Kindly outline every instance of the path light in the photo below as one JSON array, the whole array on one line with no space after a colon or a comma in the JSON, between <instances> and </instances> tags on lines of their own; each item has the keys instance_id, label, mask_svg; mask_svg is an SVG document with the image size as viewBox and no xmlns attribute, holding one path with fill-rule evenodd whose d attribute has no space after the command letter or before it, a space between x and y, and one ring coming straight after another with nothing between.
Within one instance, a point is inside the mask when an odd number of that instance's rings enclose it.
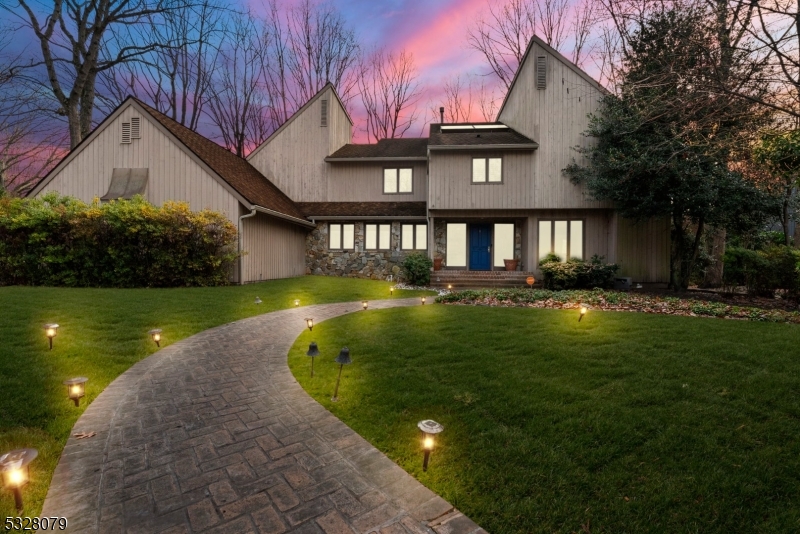
<instances>
[{"instance_id":1,"label":"path light","mask_svg":"<svg viewBox=\"0 0 800 534\"><path fill-rule=\"evenodd\" d=\"M300 300L299 299L295 299L294 301L295 307L299 307L300 303Z\"/></svg>"},{"instance_id":2,"label":"path light","mask_svg":"<svg viewBox=\"0 0 800 534\"><path fill-rule=\"evenodd\" d=\"M428 464L430 455L435 445L435 436L443 431L443 426L440 424L432 420L423 420L418 423L418 428L423 432L423 442L422 442L424 454L423 467L423 471L427 471Z\"/></svg>"},{"instance_id":3,"label":"path light","mask_svg":"<svg viewBox=\"0 0 800 534\"><path fill-rule=\"evenodd\" d=\"M17 449L0 456L0 471L2 474L3 486L7 489L13 492L17 511L20 514L23 510L23 502L21 492L21 488L29 482L29 463L39 455L36 449L28 448L26 449Z\"/></svg>"},{"instance_id":4,"label":"path light","mask_svg":"<svg viewBox=\"0 0 800 534\"><path fill-rule=\"evenodd\" d=\"M448 284L448 290L452 290L452 284Z\"/></svg>"},{"instance_id":5,"label":"path light","mask_svg":"<svg viewBox=\"0 0 800 534\"><path fill-rule=\"evenodd\" d=\"M314 358L320 355L316 342L311 342L308 349L307 356L311 357L311 377L315 376L314 375Z\"/></svg>"},{"instance_id":6,"label":"path light","mask_svg":"<svg viewBox=\"0 0 800 534\"><path fill-rule=\"evenodd\" d=\"M258 305L262 303L262 300L257 296L254 301L255 304Z\"/></svg>"},{"instance_id":7,"label":"path light","mask_svg":"<svg viewBox=\"0 0 800 534\"><path fill-rule=\"evenodd\" d=\"M308 328L309 328L310 331L313 331L313 325L314 327L313 318L306 318L305 320Z\"/></svg>"},{"instance_id":8,"label":"path light","mask_svg":"<svg viewBox=\"0 0 800 534\"><path fill-rule=\"evenodd\" d=\"M49 340L49 347L51 351L53 347L53 338L56 337L59 325L54 323L55 324L45 324L44 327L46 335Z\"/></svg>"},{"instance_id":9,"label":"path light","mask_svg":"<svg viewBox=\"0 0 800 534\"><path fill-rule=\"evenodd\" d=\"M421 305L425 305L426 299L425 295L424 297L423 295L421 298Z\"/></svg>"},{"instance_id":10,"label":"path light","mask_svg":"<svg viewBox=\"0 0 800 534\"><path fill-rule=\"evenodd\" d=\"M580 306L580 315L578 321L579 322L581 321L584 316L587 312L588 311L588 307L586 305L582 304Z\"/></svg>"},{"instance_id":11,"label":"path light","mask_svg":"<svg viewBox=\"0 0 800 534\"><path fill-rule=\"evenodd\" d=\"M350 352L348 347L343 347L335 360L335 362L340 364L340 370L337 379L334 395L331 400L337 403L338 399L338 391L343 365L352 363L350 356Z\"/></svg>"},{"instance_id":12,"label":"path light","mask_svg":"<svg viewBox=\"0 0 800 534\"><path fill-rule=\"evenodd\" d=\"M362 303L363 310L367 310L368 306L368 301L364 300Z\"/></svg>"},{"instance_id":13,"label":"path light","mask_svg":"<svg viewBox=\"0 0 800 534\"><path fill-rule=\"evenodd\" d=\"M390 296L393 296L394 286L391 286L390 289Z\"/></svg>"},{"instance_id":14,"label":"path light","mask_svg":"<svg viewBox=\"0 0 800 534\"><path fill-rule=\"evenodd\" d=\"M535 282L535 278L532 276L530 276L526 278L526 282L530 287L531 290L533 285Z\"/></svg>"},{"instance_id":15,"label":"path light","mask_svg":"<svg viewBox=\"0 0 800 534\"><path fill-rule=\"evenodd\" d=\"M77 377L64 381L63 384L67 386L68 396L74 402L76 407L79 406L80 399L85 396L85 385L88 380L86 377Z\"/></svg>"},{"instance_id":16,"label":"path light","mask_svg":"<svg viewBox=\"0 0 800 534\"><path fill-rule=\"evenodd\" d=\"M151 337L158 347L160 347L160 343L162 335L162 329L153 329L148 332Z\"/></svg>"}]
</instances>

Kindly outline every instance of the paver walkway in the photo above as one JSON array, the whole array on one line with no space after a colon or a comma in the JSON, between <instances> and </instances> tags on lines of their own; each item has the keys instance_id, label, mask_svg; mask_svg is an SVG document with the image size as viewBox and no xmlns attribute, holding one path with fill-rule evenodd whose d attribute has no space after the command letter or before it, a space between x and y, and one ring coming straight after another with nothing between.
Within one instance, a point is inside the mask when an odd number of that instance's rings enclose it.
<instances>
[{"instance_id":1,"label":"paver walkway","mask_svg":"<svg viewBox=\"0 0 800 534\"><path fill-rule=\"evenodd\" d=\"M258 533L341 533L362 532L431 534L484 533L482 529L414 479L311 398L294 379L287 365L287 352L305 327L304 318L311 315L318 322L346 313L360 311L360 302L303 307L275 312L213 328L165 348L130 368L101 393L78 420L72 432L97 432L96 437L80 440L70 437L60 459L43 508L42 516L67 516L71 532L146 533L216 532L235 534ZM371 309L419 304L417 298L370 302Z\"/></svg>"}]
</instances>

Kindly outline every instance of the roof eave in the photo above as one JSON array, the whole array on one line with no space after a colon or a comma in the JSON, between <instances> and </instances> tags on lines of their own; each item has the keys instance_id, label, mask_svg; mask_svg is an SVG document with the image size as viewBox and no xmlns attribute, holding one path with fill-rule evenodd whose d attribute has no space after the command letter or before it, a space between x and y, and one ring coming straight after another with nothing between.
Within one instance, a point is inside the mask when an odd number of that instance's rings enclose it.
<instances>
[{"instance_id":1,"label":"roof eave","mask_svg":"<svg viewBox=\"0 0 800 534\"><path fill-rule=\"evenodd\" d=\"M433 151L442 150L473 150L505 150L503 151L511 150L532 151L539 148L539 143L527 143L525 144L503 144L481 145L433 145L429 146L429 150Z\"/></svg>"},{"instance_id":2,"label":"roof eave","mask_svg":"<svg viewBox=\"0 0 800 534\"><path fill-rule=\"evenodd\" d=\"M385 161L389 162L396 161L417 161L422 162L427 160L427 156L414 156L412 157L328 157L324 158L324 162L351 162L349 163L358 162L380 162Z\"/></svg>"},{"instance_id":3,"label":"roof eave","mask_svg":"<svg viewBox=\"0 0 800 534\"><path fill-rule=\"evenodd\" d=\"M309 215L307 218L317 220L368 220L385 221L408 220L424 220L428 218L423 215L402 215L380 216L348 215Z\"/></svg>"},{"instance_id":4,"label":"roof eave","mask_svg":"<svg viewBox=\"0 0 800 534\"><path fill-rule=\"evenodd\" d=\"M311 228L315 228L315 224L307 220L302 219L292 216L273 210L257 205L252 205L250 209L279 218L307 227Z\"/></svg>"}]
</instances>

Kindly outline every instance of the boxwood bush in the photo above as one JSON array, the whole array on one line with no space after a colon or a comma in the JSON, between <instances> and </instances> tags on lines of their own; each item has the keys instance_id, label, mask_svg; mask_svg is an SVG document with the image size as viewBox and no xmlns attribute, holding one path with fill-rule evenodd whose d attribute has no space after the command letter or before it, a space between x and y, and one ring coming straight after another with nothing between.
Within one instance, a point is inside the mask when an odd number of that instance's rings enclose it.
<instances>
[{"instance_id":1,"label":"boxwood bush","mask_svg":"<svg viewBox=\"0 0 800 534\"><path fill-rule=\"evenodd\" d=\"M412 285L423 286L427 286L430 282L430 274L433 263L431 259L426 255L422 253L415 252L407 255L402 264L403 272L406 281Z\"/></svg>"},{"instance_id":2,"label":"boxwood bush","mask_svg":"<svg viewBox=\"0 0 800 534\"><path fill-rule=\"evenodd\" d=\"M236 245L237 234L235 226L222 214L208 210L191 212L187 203L168 202L159 208L138 197L131 200L86 204L79 200L52 193L36 199L0 198L0 285L33 285L99 287L160 287L220 285L228 283L237 254Z\"/></svg>"},{"instance_id":3,"label":"boxwood bush","mask_svg":"<svg viewBox=\"0 0 800 534\"><path fill-rule=\"evenodd\" d=\"M595 255L589 261L573 258L562 263L560 258L554 254L549 254L538 264L543 274L543 284L546 289L557 290L576 289L608 288L613 287L615 273L620 268L615 264L603 263L604 257Z\"/></svg>"}]
</instances>

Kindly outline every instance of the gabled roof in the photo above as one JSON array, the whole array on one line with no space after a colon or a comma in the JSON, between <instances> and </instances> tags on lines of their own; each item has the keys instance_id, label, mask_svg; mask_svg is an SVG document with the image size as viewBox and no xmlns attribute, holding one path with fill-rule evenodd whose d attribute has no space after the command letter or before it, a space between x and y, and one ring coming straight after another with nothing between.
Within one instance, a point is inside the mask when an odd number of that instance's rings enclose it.
<instances>
[{"instance_id":1,"label":"gabled roof","mask_svg":"<svg viewBox=\"0 0 800 534\"><path fill-rule=\"evenodd\" d=\"M267 145L286 128L299 116L307 109L330 87L332 92L349 121L352 127L354 123L344 104L338 94L335 87L332 82L327 82L324 86L278 128L260 145L253 150L246 158L249 160L254 157L261 149Z\"/></svg>"},{"instance_id":2,"label":"gabled roof","mask_svg":"<svg viewBox=\"0 0 800 534\"><path fill-rule=\"evenodd\" d=\"M523 57L518 67L511 84L497 113L498 120L502 113L510 95L514 89L517 81L524 65L527 61L534 44L539 46L573 71L586 81L593 87L605 94L609 94L609 91L579 67L570 61L540 38L534 34L530 41Z\"/></svg>"},{"instance_id":3,"label":"gabled roof","mask_svg":"<svg viewBox=\"0 0 800 534\"><path fill-rule=\"evenodd\" d=\"M478 149L503 149L532 150L538 148L539 144L502 123L468 123L430 124L429 150Z\"/></svg>"},{"instance_id":4,"label":"gabled roof","mask_svg":"<svg viewBox=\"0 0 800 534\"><path fill-rule=\"evenodd\" d=\"M342 217L426 217L426 202L421 202L308 202L298 203L302 210L311 218Z\"/></svg>"},{"instance_id":5,"label":"gabled roof","mask_svg":"<svg viewBox=\"0 0 800 534\"><path fill-rule=\"evenodd\" d=\"M87 146L128 106L133 106L144 116L154 121L165 134L173 138L177 144L191 154L225 185L244 204L253 209L259 207L275 214L303 224L308 224L302 212L293 201L244 159L237 156L210 140L200 135L133 97L129 96L51 170L27 195L31 196L36 194L79 153Z\"/></svg>"},{"instance_id":6,"label":"gabled roof","mask_svg":"<svg viewBox=\"0 0 800 534\"><path fill-rule=\"evenodd\" d=\"M325 159L325 161L375 160L418 160L423 161L427 159L428 138L395 138L393 139L381 139L375 144L346 144Z\"/></svg>"}]
</instances>

